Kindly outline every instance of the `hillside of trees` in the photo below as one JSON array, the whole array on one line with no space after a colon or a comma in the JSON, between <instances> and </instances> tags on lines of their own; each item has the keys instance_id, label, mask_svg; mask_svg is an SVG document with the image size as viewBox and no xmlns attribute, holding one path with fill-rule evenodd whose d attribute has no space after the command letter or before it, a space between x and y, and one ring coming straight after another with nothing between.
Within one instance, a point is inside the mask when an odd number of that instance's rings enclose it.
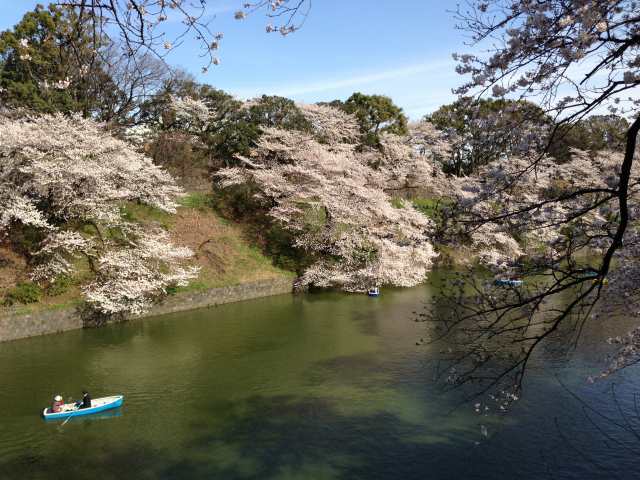
<instances>
[{"instance_id":1,"label":"hillside of trees","mask_svg":"<svg viewBox=\"0 0 640 480\"><path fill-rule=\"evenodd\" d=\"M0 301L6 306L80 298L102 314L141 313L157 298L184 288L204 287L277 275L295 275L297 288L336 288L357 293L376 285L412 286L422 283L437 262L461 261L502 272L514 272L521 264L546 265L568 248L598 250L606 245L591 241L610 225L614 214L601 194L613 187L630 123L617 114L592 114L567 127L532 101L463 97L412 123L389 97L356 93L345 100L304 106L284 97L268 96L242 101L210 85L197 83L189 73L169 69L161 60L145 51L123 59L115 42L89 36L75 8L54 5L29 12L13 29L0 33L0 181L0 272ZM527 170L528 161L539 156L535 170ZM501 222L476 222L490 215ZM576 197L574 192L587 190L591 195ZM243 274L235 265L249 263Z\"/></svg>"}]
</instances>

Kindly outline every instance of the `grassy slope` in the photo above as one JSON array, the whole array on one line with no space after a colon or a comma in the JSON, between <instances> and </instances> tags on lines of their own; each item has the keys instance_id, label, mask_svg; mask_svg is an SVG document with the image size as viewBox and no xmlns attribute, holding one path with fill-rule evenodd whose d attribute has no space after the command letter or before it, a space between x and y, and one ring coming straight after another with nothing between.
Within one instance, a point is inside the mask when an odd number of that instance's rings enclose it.
<instances>
[{"instance_id":1,"label":"grassy slope","mask_svg":"<svg viewBox=\"0 0 640 480\"><path fill-rule=\"evenodd\" d=\"M124 207L124 214L129 220L146 224L159 223L169 230L175 244L189 246L196 253L192 262L201 268L199 277L180 290L196 290L228 286L255 281L286 277L293 279L294 274L273 266L271 260L263 255L261 251L246 240L241 225L233 224L218 216L210 206L210 196L202 193L192 193L181 199L181 205L176 215L171 215L143 205L129 204ZM80 282L88 280L86 265L79 265L79 274L73 278L64 293L52 294L43 293L39 302L26 305L15 304L10 311L25 312L41 309L53 309L71 306L81 301ZM0 266L0 304L7 292L20 282L28 282L28 270L25 260L5 247L0 247ZM8 307L0 305L0 312L8 311Z\"/></svg>"},{"instance_id":2,"label":"grassy slope","mask_svg":"<svg viewBox=\"0 0 640 480\"><path fill-rule=\"evenodd\" d=\"M294 274L273 266L271 260L263 254L258 248L247 241L241 225L231 223L217 215L210 206L210 196L198 193L189 195L181 200L183 207L179 209L178 214L172 218L173 223L169 228L176 243L187 246L195 252L195 262L201 269L199 277L186 289L202 289L234 285L254 281L285 277L293 278Z\"/></svg>"}]
</instances>

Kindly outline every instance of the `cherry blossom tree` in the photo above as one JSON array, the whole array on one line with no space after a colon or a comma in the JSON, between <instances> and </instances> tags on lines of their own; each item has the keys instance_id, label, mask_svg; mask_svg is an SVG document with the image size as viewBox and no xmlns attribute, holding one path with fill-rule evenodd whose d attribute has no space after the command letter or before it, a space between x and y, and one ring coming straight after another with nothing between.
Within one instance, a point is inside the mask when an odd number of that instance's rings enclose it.
<instances>
[{"instance_id":1,"label":"cherry blossom tree","mask_svg":"<svg viewBox=\"0 0 640 480\"><path fill-rule=\"evenodd\" d=\"M311 9L311 0L261 0L254 2L247 2L243 4L243 10L237 10L234 17L240 21L253 12L266 10L266 15L270 20L266 27L266 33L272 33L276 32L284 36L294 32L302 27Z\"/></svg>"},{"instance_id":2,"label":"cherry blossom tree","mask_svg":"<svg viewBox=\"0 0 640 480\"><path fill-rule=\"evenodd\" d=\"M127 220L122 211L127 202L137 202L170 213L175 213L177 197L183 193L169 175L125 142L107 134L99 124L79 116L67 117L58 114L33 117L23 116L19 119L0 117L0 206L0 234L7 235L15 228L32 228L40 232L43 239L37 251L31 252L33 259L32 277L39 282L52 282L60 275L73 273L80 258L85 258L96 278L82 289L88 302L97 311L105 314L126 313L140 313L148 307L153 298L162 295L168 286L183 285L197 274L197 270L183 263L191 255L188 249L173 246L164 231L158 227L142 227Z\"/></svg>"},{"instance_id":3,"label":"cherry blossom tree","mask_svg":"<svg viewBox=\"0 0 640 480\"><path fill-rule=\"evenodd\" d=\"M450 334L464 339L454 363L460 361L451 377L457 383L478 380L490 386L505 382L517 390L534 350L554 334L580 333L582 323L592 318L604 293L619 292L613 265L615 257L631 254L636 238L633 213L637 183L635 175L636 141L640 128L639 105L634 95L640 82L638 57L640 53L640 5L633 1L561 1L494 0L469 2L456 13L462 29L470 32L477 52L486 47L487 53L458 55L458 71L471 79L458 90L459 94L535 100L555 121L548 145L586 116L607 110L630 117L622 154L606 152L575 153L567 165L556 165L543 153L523 155L502 165L490 166L476 186L468 185L470 195L463 218L469 232L489 229L511 235L524 250L532 245L539 250L538 255L510 259L511 272L521 275L526 287L501 289L470 274L458 282L457 310L451 314ZM481 343L493 346L488 353Z\"/></svg>"},{"instance_id":4,"label":"cherry blossom tree","mask_svg":"<svg viewBox=\"0 0 640 480\"><path fill-rule=\"evenodd\" d=\"M15 27L0 33L0 62L4 65L0 74L0 99L4 105L15 107L27 107L35 111L50 113L57 111L70 112L81 112L85 116L111 122L123 122L136 114L137 106L161 85L170 73L167 66L148 52L140 52L132 56L123 56L118 44L108 37L91 31L92 19L71 7L52 4L45 8L39 5L32 11L26 13Z\"/></svg>"},{"instance_id":5,"label":"cherry blossom tree","mask_svg":"<svg viewBox=\"0 0 640 480\"><path fill-rule=\"evenodd\" d=\"M167 56L189 39L198 43L203 72L220 63L218 53L224 34L211 29L216 17L213 2L204 0L58 0L48 6L37 5L33 11L27 13L16 27L0 34L0 58L4 66L0 75L0 99L7 105L30 108L47 113L56 111L81 112L86 116L109 122L130 124L138 121L139 107L174 74L165 62ZM246 13L261 11L284 22L278 29L282 34L291 33L299 27L297 20L303 11L288 1L245 3L242 7Z\"/></svg>"},{"instance_id":6,"label":"cherry blossom tree","mask_svg":"<svg viewBox=\"0 0 640 480\"><path fill-rule=\"evenodd\" d=\"M638 242L637 224L632 224L625 233L624 247L616 250L614 260L620 266L610 270L604 280L596 262L611 249L611 236L619 222L616 204L623 154L618 152L586 152L574 150L569 161L559 164L547 157L501 159L481 169L477 177L459 179L457 190L460 209L457 219L480 260L494 275L507 276L518 275L526 283L520 287L497 286L491 277L479 275L476 269L452 279L435 303L448 306L445 313L439 308L431 319L438 327L439 332L455 338L457 347L443 355L453 366L455 375L446 375L456 385L479 382L486 387L508 391L517 396L525 371L536 348L548 338L560 333L577 338L584 322L613 317L613 312L637 315ZM632 331L629 336L611 342L623 344L604 375L638 361L637 335ZM630 173L629 207L634 219L638 211L640 169L635 165ZM527 167L536 161L536 170Z\"/></svg>"},{"instance_id":7,"label":"cherry blossom tree","mask_svg":"<svg viewBox=\"0 0 640 480\"><path fill-rule=\"evenodd\" d=\"M376 149L364 155L357 151L357 141L360 136L359 125L355 118L332 107L316 105L302 105L301 109L312 126L313 133L266 128L248 158L240 157L243 167L222 169L218 174L221 187L226 188L236 185L253 185L270 216L287 230L295 233L295 245L315 260L304 272L298 282L299 286L336 287L349 291L362 291L376 285L412 286L424 281L436 255L430 242L431 221L406 202L399 199L392 203L393 198L384 190L398 182L403 185L410 173L416 175L427 171L426 179L437 167L423 166L432 162L427 156L417 154L410 145L399 147L397 139L390 139L383 155ZM398 162L398 151L402 148L400 155L408 158L406 163Z\"/></svg>"},{"instance_id":8,"label":"cherry blossom tree","mask_svg":"<svg viewBox=\"0 0 640 480\"><path fill-rule=\"evenodd\" d=\"M119 46L123 57L134 60L131 68L135 69L135 58L141 55L151 54L163 60L172 51L182 46L187 38L194 40L199 46L199 55L203 61L202 69L206 72L211 66L220 64L218 53L224 34L214 30L212 24L215 20L214 2L205 0L57 0L57 5L73 9L77 13L79 20L78 25L87 22L87 30L96 41L106 37ZM310 8L310 0L282 0L270 1L263 0L252 3L238 1L239 8L234 15L236 19L241 20L249 14L262 11L271 19L265 30L269 33L277 31L283 35L288 35L302 26ZM164 25L169 21L180 24L181 28L174 34L170 36Z\"/></svg>"}]
</instances>

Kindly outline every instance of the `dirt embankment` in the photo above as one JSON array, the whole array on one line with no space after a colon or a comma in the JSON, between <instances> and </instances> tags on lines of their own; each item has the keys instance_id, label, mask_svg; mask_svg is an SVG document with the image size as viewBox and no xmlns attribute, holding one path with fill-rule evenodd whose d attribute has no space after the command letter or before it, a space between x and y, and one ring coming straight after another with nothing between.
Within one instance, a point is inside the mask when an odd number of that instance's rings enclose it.
<instances>
[{"instance_id":1,"label":"dirt embankment","mask_svg":"<svg viewBox=\"0 0 640 480\"><path fill-rule=\"evenodd\" d=\"M293 273L274 267L270 259L263 255L259 248L252 244L244 232L243 226L229 222L218 215L211 207L211 199L208 193L194 192L181 199L181 205L176 215L169 215L141 204L122 206L128 219L145 225L160 224L169 231L175 244L189 247L195 253L192 262L200 268L200 275L188 285L177 290L184 292L206 290L274 279L293 279ZM91 279L91 273L85 268L65 282L64 288L50 289L41 289L30 281L27 256L19 254L8 242L0 245L0 316L18 311L31 312L43 309L57 309L73 305L82 301L81 286Z\"/></svg>"}]
</instances>

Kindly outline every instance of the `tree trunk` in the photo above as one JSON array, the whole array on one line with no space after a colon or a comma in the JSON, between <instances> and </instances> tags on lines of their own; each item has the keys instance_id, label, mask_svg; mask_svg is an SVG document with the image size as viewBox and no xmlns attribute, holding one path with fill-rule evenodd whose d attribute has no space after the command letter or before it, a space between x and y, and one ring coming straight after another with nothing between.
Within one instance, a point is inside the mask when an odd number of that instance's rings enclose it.
<instances>
[{"instance_id":1,"label":"tree trunk","mask_svg":"<svg viewBox=\"0 0 640 480\"><path fill-rule=\"evenodd\" d=\"M628 195L629 182L634 158L638 134L640 131L640 116L632 124L627 132L626 144L624 158L621 168L620 179L618 187L618 194L620 221L611 245L605 254L601 269L602 278L608 273L613 256L618 248L622 246L624 236L629 222Z\"/></svg>"}]
</instances>

